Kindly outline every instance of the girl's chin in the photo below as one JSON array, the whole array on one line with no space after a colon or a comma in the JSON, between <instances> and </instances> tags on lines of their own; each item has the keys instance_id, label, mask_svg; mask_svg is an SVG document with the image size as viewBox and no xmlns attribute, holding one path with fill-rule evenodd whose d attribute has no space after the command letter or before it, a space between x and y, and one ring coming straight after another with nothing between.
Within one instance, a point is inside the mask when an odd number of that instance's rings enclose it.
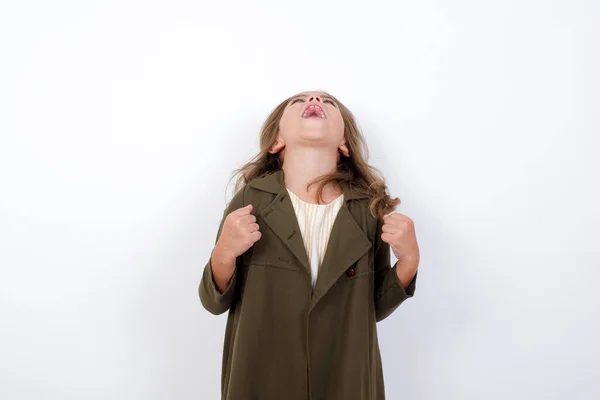
<instances>
[{"instance_id":1,"label":"girl's chin","mask_svg":"<svg viewBox=\"0 0 600 400\"><path fill-rule=\"evenodd\" d=\"M298 140L300 142L320 142L327 143L332 141L328 133L321 130L307 130L299 133Z\"/></svg>"}]
</instances>

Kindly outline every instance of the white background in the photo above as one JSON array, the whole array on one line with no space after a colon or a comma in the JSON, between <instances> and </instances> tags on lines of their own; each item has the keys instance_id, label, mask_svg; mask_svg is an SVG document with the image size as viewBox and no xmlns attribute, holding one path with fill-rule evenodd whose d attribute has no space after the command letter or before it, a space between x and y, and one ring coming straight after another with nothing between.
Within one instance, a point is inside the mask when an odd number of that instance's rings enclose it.
<instances>
[{"instance_id":1,"label":"white background","mask_svg":"<svg viewBox=\"0 0 600 400\"><path fill-rule=\"evenodd\" d=\"M278 102L299 91L325 88L352 109L368 141L372 164L383 171L393 195L401 197L400 211L415 220L422 258L416 295L379 326L388 398L433 400L556 399L600 399L600 190L600 116L600 3L594 0L526 1L427 0L415 2L287 1L105 1L3 2L0 8L0 399L219 399L224 316L214 317L199 304L197 286L214 241L218 223L230 192L225 191L232 171L257 153L259 125Z\"/></svg>"}]
</instances>

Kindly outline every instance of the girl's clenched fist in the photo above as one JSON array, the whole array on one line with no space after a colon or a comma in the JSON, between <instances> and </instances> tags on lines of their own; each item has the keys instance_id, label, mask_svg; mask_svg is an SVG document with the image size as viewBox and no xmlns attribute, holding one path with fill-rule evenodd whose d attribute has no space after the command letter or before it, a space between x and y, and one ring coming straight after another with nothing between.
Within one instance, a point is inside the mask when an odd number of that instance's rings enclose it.
<instances>
[{"instance_id":1,"label":"girl's clenched fist","mask_svg":"<svg viewBox=\"0 0 600 400\"><path fill-rule=\"evenodd\" d=\"M419 249L416 238L414 223L408 216L400 213L394 213L384 216L381 239L385 242L389 244L394 254L398 260L398 269L409 273L417 270L420 258Z\"/></svg>"},{"instance_id":2,"label":"girl's clenched fist","mask_svg":"<svg viewBox=\"0 0 600 400\"><path fill-rule=\"evenodd\" d=\"M247 251L256 242L260 239L261 235L255 216L251 214L252 209L252 205L250 204L247 206L236 210L227 215L224 222L222 230L216 245L219 249L219 253L224 257L232 261Z\"/></svg>"}]
</instances>

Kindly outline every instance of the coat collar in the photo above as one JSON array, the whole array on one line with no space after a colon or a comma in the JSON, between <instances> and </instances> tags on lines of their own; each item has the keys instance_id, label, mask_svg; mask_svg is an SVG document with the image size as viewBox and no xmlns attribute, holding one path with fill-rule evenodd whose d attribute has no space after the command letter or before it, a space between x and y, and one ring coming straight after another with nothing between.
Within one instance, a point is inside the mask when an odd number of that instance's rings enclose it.
<instances>
[{"instance_id":1,"label":"coat collar","mask_svg":"<svg viewBox=\"0 0 600 400\"><path fill-rule=\"evenodd\" d=\"M343 184L342 187L345 199L344 204L339 211L333 225L324 259L320 267L315 288L311 297L310 310L323 297L341 275L364 255L373 245L357 222L362 219L360 213L362 208L355 204L349 203L345 200L361 199L368 197L356 193L349 185ZM283 241L309 274L311 270L308 257L294 209L283 181L283 172L279 170L273 173L250 182L249 186L275 195L272 201L259 212L262 219L271 229L279 239Z\"/></svg>"},{"instance_id":2,"label":"coat collar","mask_svg":"<svg viewBox=\"0 0 600 400\"><path fill-rule=\"evenodd\" d=\"M278 194L284 186L283 175L283 170L277 170L277 171L255 179L248 183L249 186L261 190L274 194ZM343 182L341 185L344 196L344 200L355 200L368 198L369 196L359 193L347 183Z\"/></svg>"}]
</instances>

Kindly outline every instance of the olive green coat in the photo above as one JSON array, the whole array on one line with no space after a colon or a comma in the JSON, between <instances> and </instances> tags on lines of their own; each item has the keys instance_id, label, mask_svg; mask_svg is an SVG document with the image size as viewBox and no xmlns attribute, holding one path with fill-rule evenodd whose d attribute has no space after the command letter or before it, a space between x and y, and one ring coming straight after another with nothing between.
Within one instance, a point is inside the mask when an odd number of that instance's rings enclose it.
<instances>
[{"instance_id":1,"label":"olive green coat","mask_svg":"<svg viewBox=\"0 0 600 400\"><path fill-rule=\"evenodd\" d=\"M414 295L416 276L406 291L402 288L394 267L390 266L390 246L381 240L381 222L368 213L370 199L356 193L347 185L343 186L345 201L336 218L314 290L311 285L310 266L294 210L283 181L282 170L254 180L235 195L225 211L224 217L235 209L251 204L262 234L261 239L237 260L235 272L225 292L221 294L214 285L210 260L206 266L199 287L199 296L204 307L215 316L229 310L226 328L222 364L222 400L381 400L385 398L381 358L378 344L376 323L387 317L406 299Z\"/></svg>"}]
</instances>

